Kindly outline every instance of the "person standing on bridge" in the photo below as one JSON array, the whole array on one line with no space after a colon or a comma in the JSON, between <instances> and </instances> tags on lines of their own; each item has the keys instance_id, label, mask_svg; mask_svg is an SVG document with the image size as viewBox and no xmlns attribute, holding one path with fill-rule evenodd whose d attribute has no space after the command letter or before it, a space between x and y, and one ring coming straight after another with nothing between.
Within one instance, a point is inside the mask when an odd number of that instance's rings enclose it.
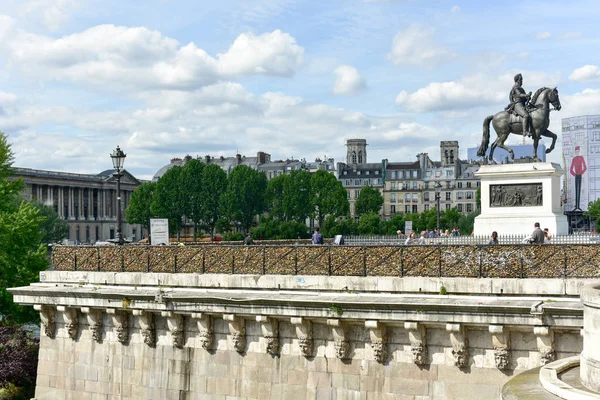
<instances>
[{"instance_id":1,"label":"person standing on bridge","mask_svg":"<svg viewBox=\"0 0 600 400\"><path fill-rule=\"evenodd\" d=\"M312 236L312 244L324 244L323 236L322 235L319 231L319 227L316 227L313 235Z\"/></svg>"}]
</instances>

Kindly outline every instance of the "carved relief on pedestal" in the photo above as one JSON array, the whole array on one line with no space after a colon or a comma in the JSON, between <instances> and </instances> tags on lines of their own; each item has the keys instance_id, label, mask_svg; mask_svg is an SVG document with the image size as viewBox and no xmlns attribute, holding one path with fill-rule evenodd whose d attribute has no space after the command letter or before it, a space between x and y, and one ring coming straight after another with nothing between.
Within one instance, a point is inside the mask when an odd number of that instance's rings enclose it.
<instances>
[{"instance_id":1,"label":"carved relief on pedestal","mask_svg":"<svg viewBox=\"0 0 600 400\"><path fill-rule=\"evenodd\" d=\"M52 339L55 337L56 330L55 315L56 308L44 305L34 305L34 309L40 312L40 318L42 323L42 327L45 335Z\"/></svg>"},{"instance_id":2,"label":"carved relief on pedestal","mask_svg":"<svg viewBox=\"0 0 600 400\"><path fill-rule=\"evenodd\" d=\"M141 333L144 343L150 347L156 347L156 339L155 318L154 313L140 310L133 310L133 315L138 317Z\"/></svg>"},{"instance_id":3,"label":"carved relief on pedestal","mask_svg":"<svg viewBox=\"0 0 600 400\"><path fill-rule=\"evenodd\" d=\"M246 336L245 319L241 317L237 316L233 314L224 314L223 319L229 323L229 329L231 336L233 347L237 352L242 353L246 350Z\"/></svg>"},{"instance_id":4,"label":"carved relief on pedestal","mask_svg":"<svg viewBox=\"0 0 600 400\"><path fill-rule=\"evenodd\" d=\"M428 353L425 328L422 324L415 322L405 322L404 327L408 332L409 340L411 344L411 351L413 362L418 365L423 365L427 363Z\"/></svg>"},{"instance_id":5,"label":"carved relief on pedestal","mask_svg":"<svg viewBox=\"0 0 600 400\"><path fill-rule=\"evenodd\" d=\"M168 330L170 331L172 339L172 345L178 348L183 348L185 340L184 335L184 319L183 315L175 313L171 311L164 311L160 314L166 318Z\"/></svg>"},{"instance_id":6,"label":"carved relief on pedestal","mask_svg":"<svg viewBox=\"0 0 600 400\"><path fill-rule=\"evenodd\" d=\"M375 320L366 320L365 323L365 327L368 329L375 360L380 363L385 363L387 359L387 331L385 326L379 322Z\"/></svg>"},{"instance_id":7,"label":"carved relief on pedestal","mask_svg":"<svg viewBox=\"0 0 600 400\"><path fill-rule=\"evenodd\" d=\"M501 325L489 325L489 331L492 336L492 347L494 350L494 358L496 367L500 370L505 370L508 368L510 361L510 337L509 333L505 331L505 328Z\"/></svg>"},{"instance_id":8,"label":"carved relief on pedestal","mask_svg":"<svg viewBox=\"0 0 600 400\"><path fill-rule=\"evenodd\" d=\"M292 325L295 325L297 335L299 343L299 348L302 355L306 357L311 357L313 354L313 341L312 322L303 318L299 317L292 317L290 320Z\"/></svg>"},{"instance_id":9,"label":"carved relief on pedestal","mask_svg":"<svg viewBox=\"0 0 600 400\"><path fill-rule=\"evenodd\" d=\"M554 346L554 332L547 326L535 326L534 329L534 333L536 337L536 341L538 349L540 353L540 361L541 365L545 365L551 362L555 361L556 357Z\"/></svg>"},{"instance_id":10,"label":"carved relief on pedestal","mask_svg":"<svg viewBox=\"0 0 600 400\"><path fill-rule=\"evenodd\" d=\"M279 355L280 349L279 333L278 324L278 320L261 315L256 316L256 321L261 324L261 329L267 345L267 353L274 356Z\"/></svg>"},{"instance_id":11,"label":"carved relief on pedestal","mask_svg":"<svg viewBox=\"0 0 600 400\"><path fill-rule=\"evenodd\" d=\"M332 334L334 341L334 346L336 357L343 360L350 358L350 343L347 339L347 329L345 324L339 319L327 319L327 325L332 327Z\"/></svg>"},{"instance_id":12,"label":"carved relief on pedestal","mask_svg":"<svg viewBox=\"0 0 600 400\"><path fill-rule=\"evenodd\" d=\"M129 316L127 312L114 309L107 309L106 312L111 315L112 323L114 329L116 333L118 341L123 344L127 344L129 340Z\"/></svg>"},{"instance_id":13,"label":"carved relief on pedestal","mask_svg":"<svg viewBox=\"0 0 600 400\"><path fill-rule=\"evenodd\" d=\"M88 307L81 307L81 313L86 314L90 332L91 330L93 340L99 343L102 341L103 329L103 313L99 310L91 309Z\"/></svg>"},{"instance_id":14,"label":"carved relief on pedestal","mask_svg":"<svg viewBox=\"0 0 600 400\"><path fill-rule=\"evenodd\" d=\"M57 311L63 312L63 318L68 335L72 339L76 339L78 334L78 328L79 322L78 315L78 311L77 309L64 306L57 306Z\"/></svg>"},{"instance_id":15,"label":"carved relief on pedestal","mask_svg":"<svg viewBox=\"0 0 600 400\"><path fill-rule=\"evenodd\" d=\"M465 328L460 324L454 324L450 323L446 325L446 329L450 334L451 341L452 347L452 353L455 365L460 368L468 367L469 356L468 347L468 341Z\"/></svg>"},{"instance_id":16,"label":"carved relief on pedestal","mask_svg":"<svg viewBox=\"0 0 600 400\"><path fill-rule=\"evenodd\" d=\"M193 313L192 318L196 320L197 324L198 334L198 339L203 349L207 350L211 350L214 340L213 325L212 316L207 314L199 313Z\"/></svg>"}]
</instances>

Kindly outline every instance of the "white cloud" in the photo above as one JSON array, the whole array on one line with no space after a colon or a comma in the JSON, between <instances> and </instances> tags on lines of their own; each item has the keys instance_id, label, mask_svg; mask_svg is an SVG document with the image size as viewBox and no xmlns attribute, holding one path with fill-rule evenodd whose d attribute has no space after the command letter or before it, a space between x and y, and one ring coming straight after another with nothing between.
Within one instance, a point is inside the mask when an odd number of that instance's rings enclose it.
<instances>
[{"instance_id":1,"label":"white cloud","mask_svg":"<svg viewBox=\"0 0 600 400\"><path fill-rule=\"evenodd\" d=\"M238 36L228 51L213 57L192 43L182 46L176 40L163 36L160 32L141 27L126 27L110 25L100 25L58 39L29 33L15 28L10 18L4 16L0 22L6 22L4 29L0 28L0 49L6 52L11 63L19 65L19 69L43 79L69 80L100 85L117 84L134 89L165 88L192 89L214 83L221 79L257 74L285 76L291 76L302 64L303 50L290 35L277 30L257 36L250 33Z\"/></svg>"},{"instance_id":2,"label":"white cloud","mask_svg":"<svg viewBox=\"0 0 600 400\"><path fill-rule=\"evenodd\" d=\"M572 32L566 32L559 37L562 39L571 39L578 38L582 36L582 33L580 32L574 31Z\"/></svg>"},{"instance_id":3,"label":"white cloud","mask_svg":"<svg viewBox=\"0 0 600 400\"><path fill-rule=\"evenodd\" d=\"M40 18L46 27L51 30L54 31L58 29L65 23L70 20L72 12L80 7L80 0L29 0L31 1L26 1L20 6L23 12L28 15L35 14L39 14Z\"/></svg>"},{"instance_id":4,"label":"white cloud","mask_svg":"<svg viewBox=\"0 0 600 400\"><path fill-rule=\"evenodd\" d=\"M541 40L547 39L551 37L553 35L549 32L541 32L537 33L536 37Z\"/></svg>"},{"instance_id":5,"label":"white cloud","mask_svg":"<svg viewBox=\"0 0 600 400\"><path fill-rule=\"evenodd\" d=\"M598 66L594 65L586 65L576 69L568 76L570 80L582 82L595 81L600 79L600 71Z\"/></svg>"},{"instance_id":6,"label":"white cloud","mask_svg":"<svg viewBox=\"0 0 600 400\"><path fill-rule=\"evenodd\" d=\"M457 5L455 5L451 8L451 12L454 13L460 13L461 11L461 7Z\"/></svg>"},{"instance_id":7,"label":"white cloud","mask_svg":"<svg viewBox=\"0 0 600 400\"><path fill-rule=\"evenodd\" d=\"M433 28L416 25L411 25L405 30L397 33L393 40L391 52L388 56L391 61L396 65L408 65L412 64L421 65L431 65L440 63L454 57L453 53L445 48L438 46L434 43L435 29Z\"/></svg>"},{"instance_id":8,"label":"white cloud","mask_svg":"<svg viewBox=\"0 0 600 400\"><path fill-rule=\"evenodd\" d=\"M441 111L457 111L477 107L503 103L508 101L508 97L516 71L509 71L494 77L482 74L463 77L455 81L439 82L433 82L413 93L409 93L403 89L396 97L396 104L412 111L424 112ZM533 91L542 86L556 86L560 79L560 75L536 71L521 71L525 82L524 86Z\"/></svg>"},{"instance_id":9,"label":"white cloud","mask_svg":"<svg viewBox=\"0 0 600 400\"><path fill-rule=\"evenodd\" d=\"M333 94L341 95L354 94L365 89L366 85L364 80L354 66L342 65L335 69L336 79L333 89Z\"/></svg>"}]
</instances>

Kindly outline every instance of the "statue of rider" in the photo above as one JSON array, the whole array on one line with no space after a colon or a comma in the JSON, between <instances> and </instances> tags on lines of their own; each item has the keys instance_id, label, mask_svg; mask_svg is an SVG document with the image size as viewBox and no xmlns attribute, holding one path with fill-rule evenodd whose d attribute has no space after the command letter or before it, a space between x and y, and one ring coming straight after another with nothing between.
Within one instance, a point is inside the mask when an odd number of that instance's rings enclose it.
<instances>
[{"instance_id":1,"label":"statue of rider","mask_svg":"<svg viewBox=\"0 0 600 400\"><path fill-rule=\"evenodd\" d=\"M511 90L509 97L511 103L506 108L510 113L511 108L515 113L523 118L522 125L523 137L532 136L529 129L531 118L527 109L527 103L531 97L531 91L527 95L522 87L523 78L520 73L514 76L515 83Z\"/></svg>"}]
</instances>

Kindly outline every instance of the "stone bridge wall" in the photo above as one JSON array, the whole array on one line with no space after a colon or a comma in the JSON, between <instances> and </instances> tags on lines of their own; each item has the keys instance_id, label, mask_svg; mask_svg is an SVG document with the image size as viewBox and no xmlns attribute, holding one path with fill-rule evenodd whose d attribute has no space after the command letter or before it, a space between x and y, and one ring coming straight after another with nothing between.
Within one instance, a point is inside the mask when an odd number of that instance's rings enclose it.
<instances>
[{"instance_id":1,"label":"stone bridge wall","mask_svg":"<svg viewBox=\"0 0 600 400\"><path fill-rule=\"evenodd\" d=\"M445 278L368 278L354 277L225 275L75 272L43 272L39 284L12 290L17 302L37 307L43 320L36 399L367 399L498 399L502 385L515 374L553 360L581 353L582 306L575 297L584 281ZM443 285L451 292L467 293L460 296L434 294ZM496 289L504 295L492 295Z\"/></svg>"}]
</instances>

